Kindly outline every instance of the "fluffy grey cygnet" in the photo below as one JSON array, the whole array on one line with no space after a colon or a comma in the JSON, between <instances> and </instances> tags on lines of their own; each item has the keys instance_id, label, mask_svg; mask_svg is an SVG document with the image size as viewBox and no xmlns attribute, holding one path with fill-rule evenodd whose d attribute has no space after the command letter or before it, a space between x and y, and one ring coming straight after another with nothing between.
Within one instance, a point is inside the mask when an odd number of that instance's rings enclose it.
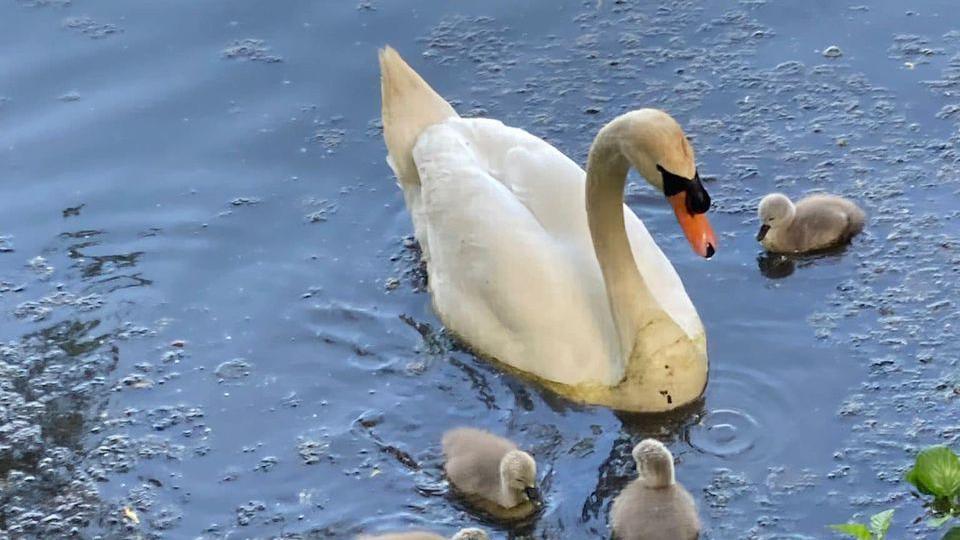
<instances>
[{"instance_id":1,"label":"fluffy grey cygnet","mask_svg":"<svg viewBox=\"0 0 960 540\"><path fill-rule=\"evenodd\" d=\"M653 439L645 439L635 446L632 453L637 465L639 476L628 485L615 499L611 511L611 523L615 540L695 540L699 538L700 523L693 497L681 486L675 482L673 456L663 444Z\"/></svg>"},{"instance_id":2,"label":"fluffy grey cygnet","mask_svg":"<svg viewBox=\"0 0 960 540\"><path fill-rule=\"evenodd\" d=\"M866 217L864 211L851 201L838 196L823 194L811 195L794 204L787 196L780 193L774 193L766 196L761 200L758 211L761 223L757 238L766 250L776 253L804 253L828 248L845 243L863 230Z\"/></svg>"},{"instance_id":3,"label":"fluffy grey cygnet","mask_svg":"<svg viewBox=\"0 0 960 540\"><path fill-rule=\"evenodd\" d=\"M355 540L447 540L442 536L431 532L415 531L410 532L396 533L389 533L380 535L360 536ZM475 528L465 528L456 533L450 540L490 540L485 531Z\"/></svg>"},{"instance_id":4,"label":"fluffy grey cygnet","mask_svg":"<svg viewBox=\"0 0 960 540\"><path fill-rule=\"evenodd\" d=\"M471 428L456 428L443 435L442 444L445 461L444 468L448 479L457 491L466 496L469 502L497 518L504 519L515 519L527 516L534 512L540 500L537 484L537 472L535 460L527 453L520 450L513 442L485 431Z\"/></svg>"}]
</instances>

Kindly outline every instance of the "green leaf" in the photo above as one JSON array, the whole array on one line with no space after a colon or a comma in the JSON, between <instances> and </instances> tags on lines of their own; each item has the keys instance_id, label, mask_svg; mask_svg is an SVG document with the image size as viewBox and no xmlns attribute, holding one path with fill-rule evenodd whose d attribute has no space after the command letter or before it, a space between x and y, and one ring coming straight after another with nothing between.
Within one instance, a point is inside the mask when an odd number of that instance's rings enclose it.
<instances>
[{"instance_id":1,"label":"green leaf","mask_svg":"<svg viewBox=\"0 0 960 540\"><path fill-rule=\"evenodd\" d=\"M954 527L949 530L943 538L942 540L960 540L960 527Z\"/></svg>"},{"instance_id":2,"label":"green leaf","mask_svg":"<svg viewBox=\"0 0 960 540\"><path fill-rule=\"evenodd\" d=\"M870 519L870 529L877 540L883 540L890 527L895 509L891 509L873 515Z\"/></svg>"},{"instance_id":3,"label":"green leaf","mask_svg":"<svg viewBox=\"0 0 960 540\"><path fill-rule=\"evenodd\" d=\"M934 495L927 487L923 485L919 479L917 474L916 467L913 467L906 472L904 476L905 480L916 487L920 493L927 495Z\"/></svg>"},{"instance_id":4,"label":"green leaf","mask_svg":"<svg viewBox=\"0 0 960 540\"><path fill-rule=\"evenodd\" d=\"M938 528L954 517L948 514L943 516L932 519L927 522L928 526L934 528Z\"/></svg>"},{"instance_id":5,"label":"green leaf","mask_svg":"<svg viewBox=\"0 0 960 540\"><path fill-rule=\"evenodd\" d=\"M851 536L857 540L872 540L872 536L868 527L863 524L844 524L840 525L830 525L830 528L835 531Z\"/></svg>"},{"instance_id":6,"label":"green leaf","mask_svg":"<svg viewBox=\"0 0 960 540\"><path fill-rule=\"evenodd\" d=\"M960 490L960 460L955 453L945 446L934 446L921 451L917 457L913 473L917 485L925 487L934 495L940 497L951 497Z\"/></svg>"}]
</instances>

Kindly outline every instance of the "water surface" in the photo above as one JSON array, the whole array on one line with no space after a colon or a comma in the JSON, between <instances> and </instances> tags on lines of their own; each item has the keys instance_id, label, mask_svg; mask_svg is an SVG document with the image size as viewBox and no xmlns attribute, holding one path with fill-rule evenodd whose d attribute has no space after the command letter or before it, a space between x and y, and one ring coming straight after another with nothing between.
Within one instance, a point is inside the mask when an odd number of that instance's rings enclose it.
<instances>
[{"instance_id":1,"label":"water surface","mask_svg":"<svg viewBox=\"0 0 960 540\"><path fill-rule=\"evenodd\" d=\"M78 536L192 538L331 538L424 524L445 532L480 522L503 537L603 538L611 498L635 473L628 450L642 436L658 436L678 455L678 475L698 500L708 538L824 538L826 525L896 506L894 538L926 538L921 509L899 478L918 447L956 439L958 269L957 90L960 80L960 36L950 25L951 2L928 0L906 8L901 2L701 2L565 1L456 3L440 2L109 2L98 0L6 0L0 8L0 275L0 434L0 527L13 537ZM375 50L390 42L463 114L494 117L537 133L582 163L593 133L616 113L643 106L664 107L686 126L714 201L721 251L709 262L690 253L663 199L638 183L628 199L678 269L708 331L712 373L704 405L688 414L638 419L564 401L475 359L447 337L430 307L401 195L383 158ZM535 525L517 530L481 522L449 498L439 468L439 439L444 429L466 423L507 434L532 450L540 462L549 504ZM793 261L763 258L754 239L756 200L774 188L796 195L821 188L861 200L871 216L868 231L847 250ZM841 47L840 58L821 54L830 45Z\"/></svg>"}]
</instances>

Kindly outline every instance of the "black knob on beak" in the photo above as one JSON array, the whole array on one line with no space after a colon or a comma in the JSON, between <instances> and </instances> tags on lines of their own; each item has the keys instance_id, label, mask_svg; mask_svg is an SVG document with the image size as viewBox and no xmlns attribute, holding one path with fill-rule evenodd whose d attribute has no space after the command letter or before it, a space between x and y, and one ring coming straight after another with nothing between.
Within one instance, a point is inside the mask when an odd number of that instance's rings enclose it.
<instances>
[{"instance_id":1,"label":"black knob on beak","mask_svg":"<svg viewBox=\"0 0 960 540\"><path fill-rule=\"evenodd\" d=\"M688 211L692 214L702 214L707 212L711 205L711 199L708 193L703 186L698 173L696 173L694 177L690 182L687 189L686 203Z\"/></svg>"},{"instance_id":2,"label":"black knob on beak","mask_svg":"<svg viewBox=\"0 0 960 540\"><path fill-rule=\"evenodd\" d=\"M539 505L542 501L541 493L537 485L532 487L527 487L524 489L524 493L531 502Z\"/></svg>"},{"instance_id":3,"label":"black knob on beak","mask_svg":"<svg viewBox=\"0 0 960 540\"><path fill-rule=\"evenodd\" d=\"M657 164L656 167L661 174L663 179L663 189L664 195L668 198L681 192L685 194L685 203L687 211L692 215L707 213L711 205L711 198L703 186L697 171L692 179L687 179L681 176L674 174Z\"/></svg>"}]
</instances>

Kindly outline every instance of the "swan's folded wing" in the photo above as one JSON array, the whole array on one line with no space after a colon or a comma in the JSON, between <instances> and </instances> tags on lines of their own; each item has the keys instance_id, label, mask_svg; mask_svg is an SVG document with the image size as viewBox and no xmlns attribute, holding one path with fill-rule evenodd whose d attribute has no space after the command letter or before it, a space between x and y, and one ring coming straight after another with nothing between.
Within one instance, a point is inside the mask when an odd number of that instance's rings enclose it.
<instances>
[{"instance_id":1,"label":"swan's folded wing","mask_svg":"<svg viewBox=\"0 0 960 540\"><path fill-rule=\"evenodd\" d=\"M558 212L545 222L528 204L552 198L543 186L550 179L540 176L525 182L510 160L529 152L532 136L525 137L497 122L455 119L430 127L420 138L413 152L421 180L422 214L432 248L428 270L435 308L446 325L481 353L543 378L566 384L593 382L608 384L619 379L620 373L613 373L607 360L612 348L602 324L608 321L597 314L597 286L602 287L595 261L583 260L584 254L558 238L552 220L563 220ZM501 137L491 137L488 130L499 124ZM559 197L558 204L572 204Z\"/></svg>"},{"instance_id":2,"label":"swan's folded wing","mask_svg":"<svg viewBox=\"0 0 960 540\"><path fill-rule=\"evenodd\" d=\"M477 154L484 156L483 164L498 181L510 189L513 194L533 215L551 238L578 259L579 283L591 297L590 306L596 308L595 320L608 320L610 310L589 230L585 199L586 173L573 161L545 141L521 129L508 127L496 120L482 119L459 119L448 122L473 142ZM629 207L624 206L626 228L636 263L659 305L691 337L704 334L702 324L677 272L640 220ZM611 320L609 340L616 340Z\"/></svg>"}]
</instances>

